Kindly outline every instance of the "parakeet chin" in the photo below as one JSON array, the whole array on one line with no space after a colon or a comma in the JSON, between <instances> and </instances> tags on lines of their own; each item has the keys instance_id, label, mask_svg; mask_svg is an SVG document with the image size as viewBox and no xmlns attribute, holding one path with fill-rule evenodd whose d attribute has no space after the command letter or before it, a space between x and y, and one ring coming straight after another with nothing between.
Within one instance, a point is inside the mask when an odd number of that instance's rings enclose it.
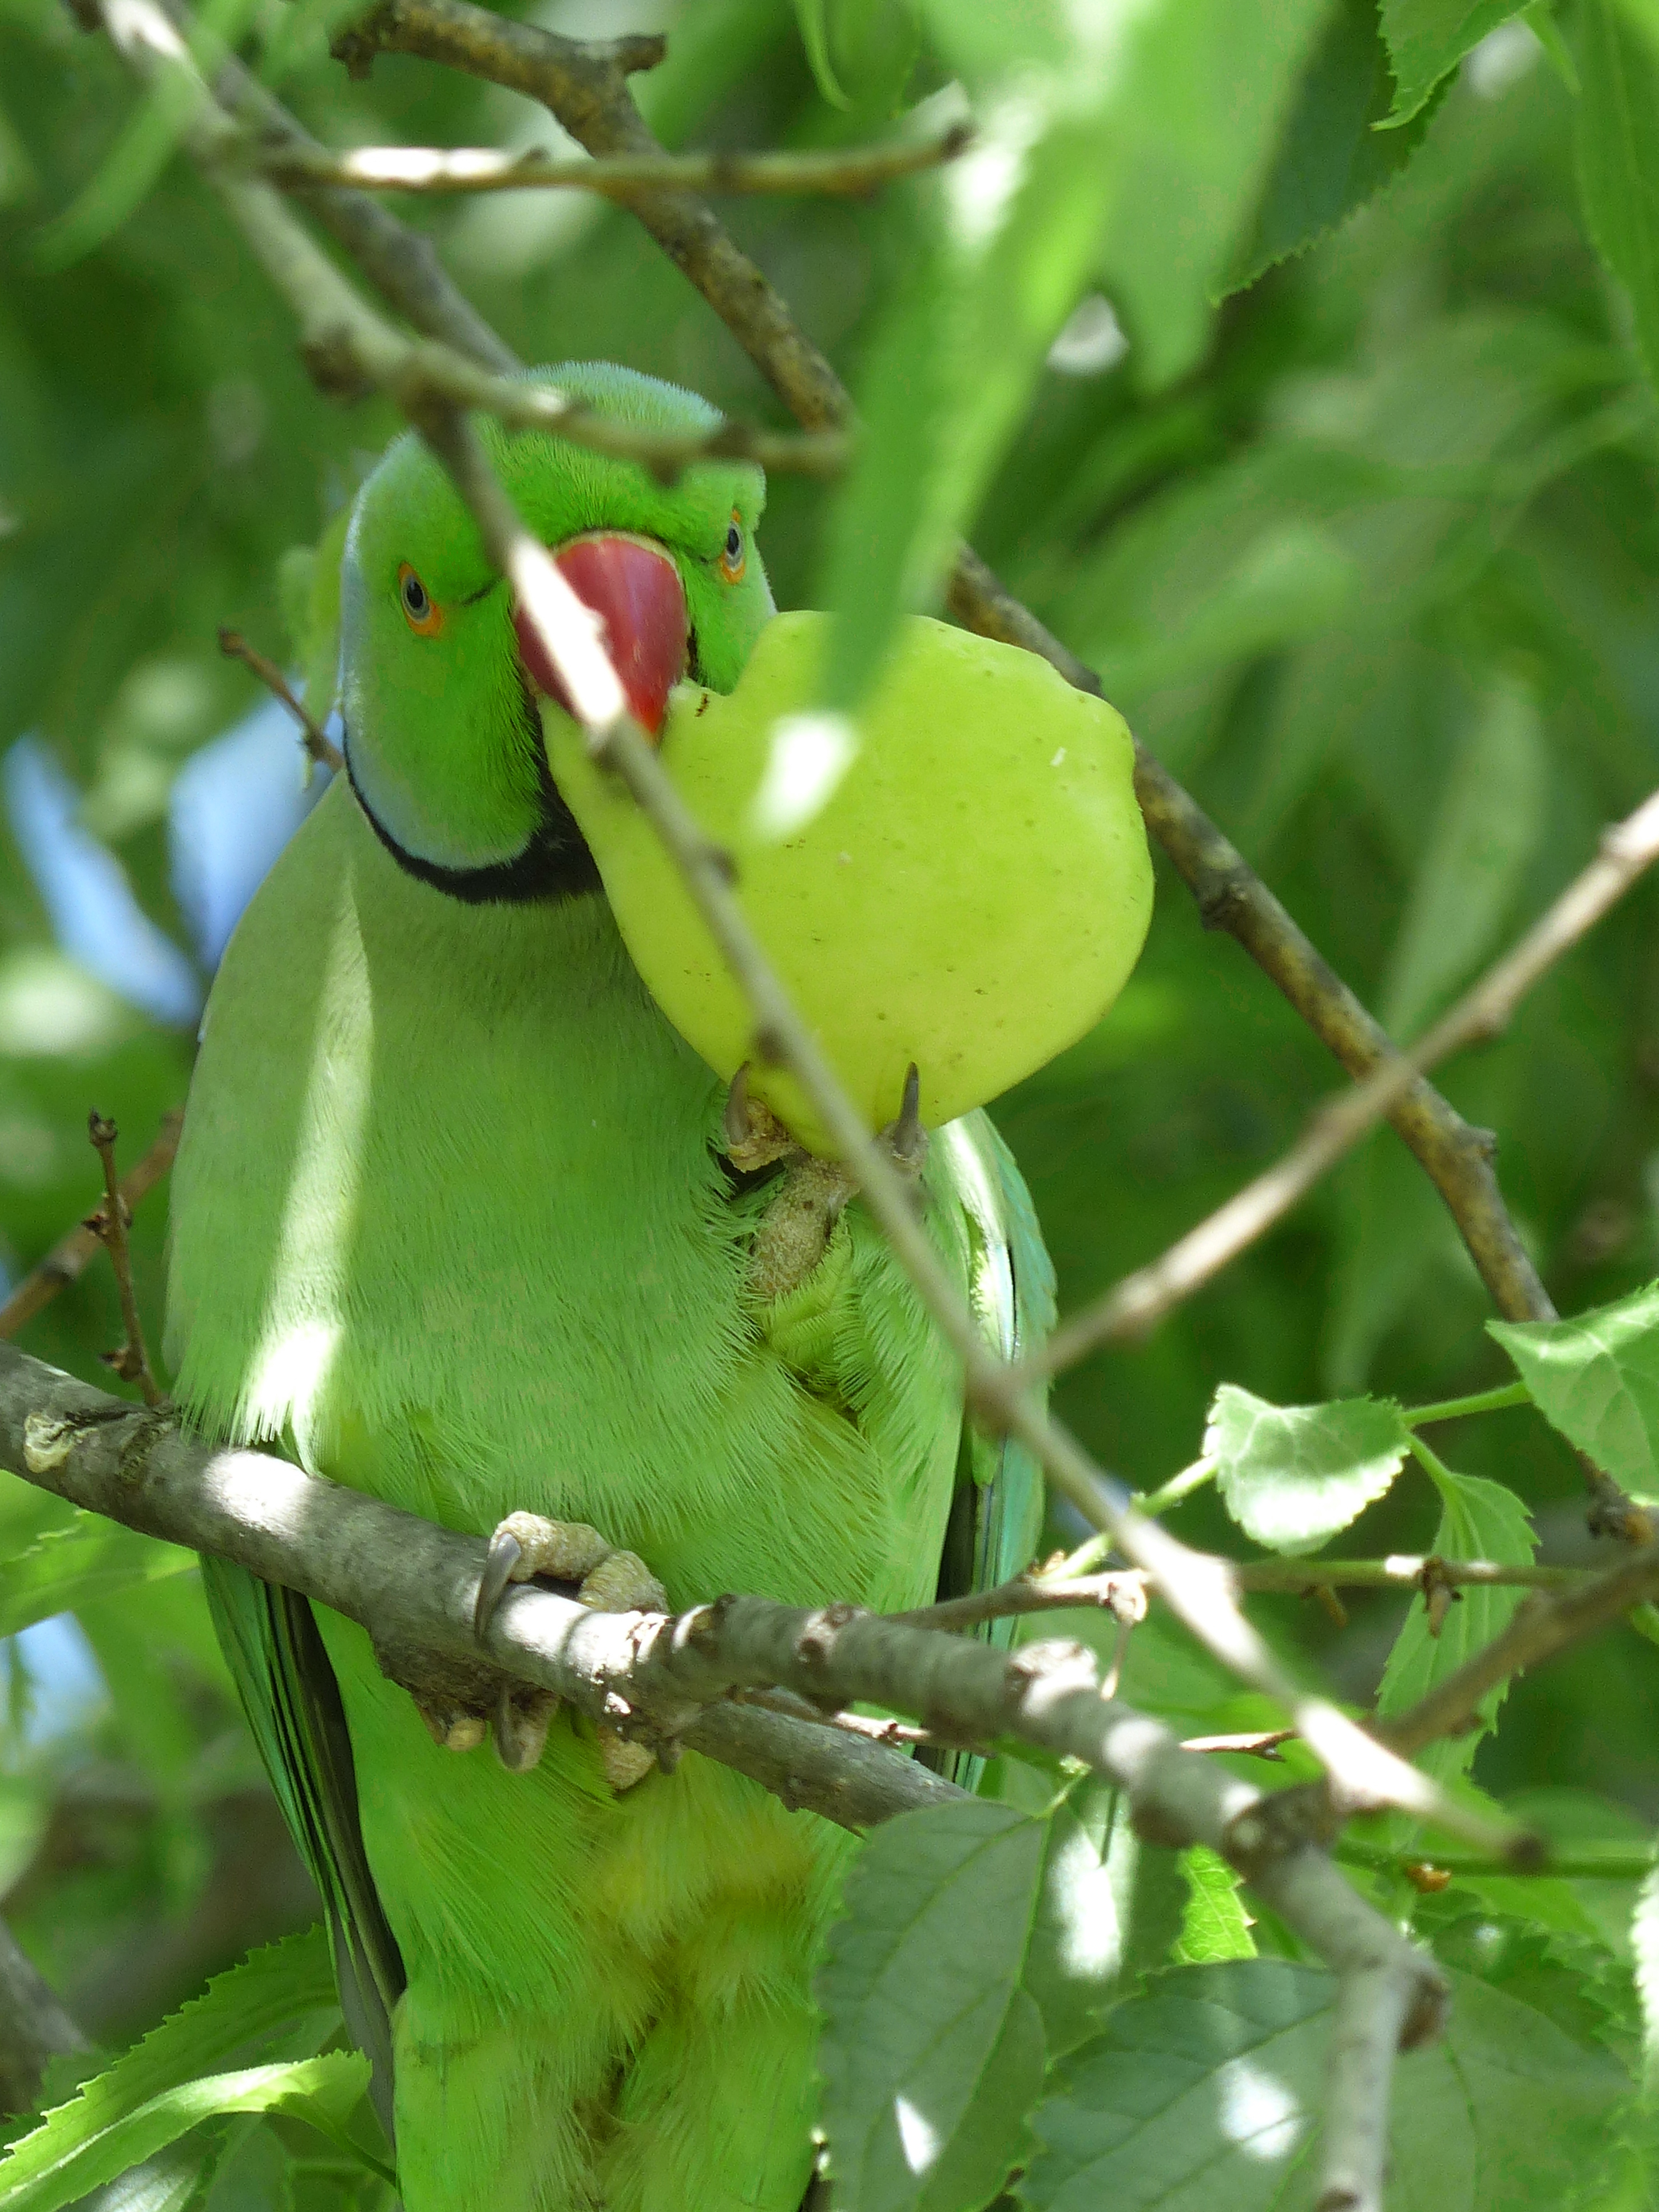
<instances>
[{"instance_id":1,"label":"parakeet chin","mask_svg":"<svg viewBox=\"0 0 1659 2212\"><path fill-rule=\"evenodd\" d=\"M418 441L394 444L360 494L343 571L343 674L348 766L284 853L236 930L211 996L173 1180L168 1348L182 1407L210 1433L278 1444L306 1467L459 1530L501 1536L495 1579L541 1567L580 1578L592 1602L635 1603L654 1574L677 1608L726 1589L899 1609L1017 1571L1035 1546L1041 1487L1019 1450L965 1427L959 1371L860 1203L827 1206L805 1260L756 1273L753 1255L792 1169L731 1118L726 1091L647 997L619 941L592 858L550 775L540 714L559 714L558 688L450 483ZM204 1563L216 1620L274 1784L325 1901L348 2022L371 2057L409 2212L796 2212L813 2172L813 1964L855 1838L692 1753L667 1774L629 1746L507 1686L413 1698L382 1672L362 1629L222 1564ZM602 617L636 714L653 728L678 676L729 691L774 606L755 540L764 483L752 466L709 462L665 488L635 465L486 423L480 432L518 509ZM977 1114L933 1133L919 1187L930 1231L999 1351L1015 1352L1048 1326L1053 1284L1022 1184L988 1122ZM694 430L716 419L701 398L620 368L579 364L547 374L623 422Z\"/></svg>"}]
</instances>

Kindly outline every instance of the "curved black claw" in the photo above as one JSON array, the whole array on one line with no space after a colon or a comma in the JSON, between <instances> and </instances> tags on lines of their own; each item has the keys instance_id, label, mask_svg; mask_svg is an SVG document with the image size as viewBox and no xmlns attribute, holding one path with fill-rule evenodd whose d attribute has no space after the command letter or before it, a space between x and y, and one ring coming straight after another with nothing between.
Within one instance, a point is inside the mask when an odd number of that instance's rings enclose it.
<instances>
[{"instance_id":1,"label":"curved black claw","mask_svg":"<svg viewBox=\"0 0 1659 2212\"><path fill-rule=\"evenodd\" d=\"M927 1158L927 1139L920 1115L920 1079L918 1065L911 1062L905 1079L900 1115L884 1133L895 1164L918 1174Z\"/></svg>"},{"instance_id":2,"label":"curved black claw","mask_svg":"<svg viewBox=\"0 0 1659 2212\"><path fill-rule=\"evenodd\" d=\"M475 1601L474 1632L482 1640L524 1554L517 1539L507 1530L498 1529L491 1540Z\"/></svg>"},{"instance_id":3,"label":"curved black claw","mask_svg":"<svg viewBox=\"0 0 1659 2212\"><path fill-rule=\"evenodd\" d=\"M752 1119L750 1108L749 1088L750 1061L744 1060L738 1069L732 1079L724 1109L723 1127L729 1148L745 1145L752 1134Z\"/></svg>"}]
</instances>

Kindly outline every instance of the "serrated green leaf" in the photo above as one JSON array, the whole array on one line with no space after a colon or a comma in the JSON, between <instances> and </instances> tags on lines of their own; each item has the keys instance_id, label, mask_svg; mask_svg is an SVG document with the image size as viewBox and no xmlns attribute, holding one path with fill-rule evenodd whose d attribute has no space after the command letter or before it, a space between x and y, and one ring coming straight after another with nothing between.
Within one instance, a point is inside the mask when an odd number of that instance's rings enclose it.
<instances>
[{"instance_id":1,"label":"serrated green leaf","mask_svg":"<svg viewBox=\"0 0 1659 2212\"><path fill-rule=\"evenodd\" d=\"M1523 684L1501 678L1492 683L1461 743L1422 854L1385 984L1381 1018L1392 1036L1407 1041L1443 1006L1496 943L1545 830L1549 759L1536 701Z\"/></svg>"},{"instance_id":2,"label":"serrated green leaf","mask_svg":"<svg viewBox=\"0 0 1659 2212\"><path fill-rule=\"evenodd\" d=\"M1575 57L1581 86L1576 116L1576 143L1580 195L1587 225L1599 253L1629 296L1638 346L1650 378L1659 383L1659 46L1621 0L1582 0L1576 14Z\"/></svg>"},{"instance_id":3,"label":"serrated green leaf","mask_svg":"<svg viewBox=\"0 0 1659 2212\"><path fill-rule=\"evenodd\" d=\"M22 1553L0 1564L0 1635L10 1635L40 1620L115 1594L196 1569L196 1554L89 1513L79 1513L70 1525L49 1531Z\"/></svg>"},{"instance_id":4,"label":"serrated green leaf","mask_svg":"<svg viewBox=\"0 0 1659 2212\"><path fill-rule=\"evenodd\" d=\"M1643 1488L1652 1482L1659 1443L1659 1284L1654 1284L1601 1308L1553 1322L1523 1323L1487 1322L1488 1332L1505 1348L1544 1415L1574 1447L1588 1453L1598 1466L1622 1484Z\"/></svg>"},{"instance_id":5,"label":"serrated green leaf","mask_svg":"<svg viewBox=\"0 0 1659 2212\"><path fill-rule=\"evenodd\" d=\"M348 2124L368 2087L368 2060L353 2051L274 2063L191 2080L143 2103L87 2137L63 2140L76 2130L66 2122L54 2142L43 2143L60 2115L53 2114L36 2134L20 2142L0 2165L0 2205L7 2212L54 2212L153 2157L209 2118L240 2113L280 2113L302 2121L338 2144L349 2145Z\"/></svg>"},{"instance_id":6,"label":"serrated green leaf","mask_svg":"<svg viewBox=\"0 0 1659 2212\"><path fill-rule=\"evenodd\" d=\"M1390 1487L1409 1448L1410 1436L1398 1407L1390 1401L1347 1400L1307 1407L1278 1407L1232 1384L1223 1384L1212 1401L1202 1451L1219 1462L1217 1480L1231 1517L1258 1543L1293 1556L1316 1550Z\"/></svg>"},{"instance_id":7,"label":"serrated green leaf","mask_svg":"<svg viewBox=\"0 0 1659 2212\"><path fill-rule=\"evenodd\" d=\"M1409 122L1424 106L1437 87L1469 51L1496 26L1524 10L1525 0L1381 0L1381 18L1396 82L1396 95L1387 121L1395 127Z\"/></svg>"},{"instance_id":8,"label":"serrated green leaf","mask_svg":"<svg viewBox=\"0 0 1659 2212\"><path fill-rule=\"evenodd\" d=\"M1109 223L1099 267L1104 285L1131 336L1129 369L1143 390L1161 390L1198 364L1209 343L1213 306L1238 238L1257 203L1306 65L1329 12L1329 0L1168 0L1161 9L1146 9L1133 81L1114 119L1121 184Z\"/></svg>"},{"instance_id":9,"label":"serrated green leaf","mask_svg":"<svg viewBox=\"0 0 1659 2212\"><path fill-rule=\"evenodd\" d=\"M1179 1935L1187 1895L1172 1853L1143 1844L1134 1832L1127 1801L1098 1778L1088 1778L1049 1814L1037 1903L1024 1972L1024 1985L1039 2004L1049 2057L1063 2054L1093 2034L1117 1990L1139 1973L1164 1965Z\"/></svg>"},{"instance_id":10,"label":"serrated green leaf","mask_svg":"<svg viewBox=\"0 0 1659 2212\"><path fill-rule=\"evenodd\" d=\"M1101 2037L1065 2063L1032 2124L1042 2148L1016 2190L1021 2202L1042 2212L1305 2212L1316 2188L1316 2143L1326 2082L1334 1984L1323 1972L1261 1958L1174 1971L1111 2014ZM1527 2002L1468 1977L1455 1974L1451 2022L1443 2042L1401 2060L1391 2109L1389 2212L1556 2212L1583 2172L1600 2157L1608 2122L1629 2085L1609 2054L1588 2050Z\"/></svg>"},{"instance_id":11,"label":"serrated green leaf","mask_svg":"<svg viewBox=\"0 0 1659 2212\"><path fill-rule=\"evenodd\" d=\"M854 1863L816 1986L826 2024L818 2052L835 2204L847 2212L968 2212L995 2196L1018 2154L1026 2112L1041 2087L1044 2035L1036 2003L1021 1985L1045 1842L1045 1826L997 1803L970 1800L903 1815L875 1830Z\"/></svg>"},{"instance_id":12,"label":"serrated green leaf","mask_svg":"<svg viewBox=\"0 0 1659 2212\"><path fill-rule=\"evenodd\" d=\"M1421 144L1434 105L1427 102L1403 129L1380 132L1373 127L1389 114L1396 89L1375 0L1338 0L1309 61L1255 216L1219 289L1226 294L1246 289L1269 268L1302 252L1358 210L1401 173Z\"/></svg>"},{"instance_id":13,"label":"serrated green leaf","mask_svg":"<svg viewBox=\"0 0 1659 2212\"><path fill-rule=\"evenodd\" d=\"M1181 1870L1188 1889L1188 1900L1174 1956L1178 1964L1194 1966L1255 1956L1256 1949L1240 1897L1240 1877L1226 1861L1201 1844L1181 1853Z\"/></svg>"},{"instance_id":14,"label":"serrated green leaf","mask_svg":"<svg viewBox=\"0 0 1659 2212\"><path fill-rule=\"evenodd\" d=\"M1437 1637L1431 1633L1426 1604L1414 1600L1388 1660L1378 1693L1377 1711L1384 1718L1407 1709L1504 1629L1525 1594L1517 1588L1471 1586L1459 1591L1444 1613ZM1522 1503L1511 1490L1492 1481L1443 1469L1434 1476L1442 1498L1442 1514L1431 1550L1445 1558L1483 1559L1505 1565L1530 1565L1537 1541L1535 1528ZM1509 1686L1506 1681L1490 1689L1476 1709L1479 1726L1431 1745L1419 1755L1417 1763L1442 1781L1467 1773L1482 1736L1492 1725Z\"/></svg>"},{"instance_id":15,"label":"serrated green leaf","mask_svg":"<svg viewBox=\"0 0 1659 2212\"><path fill-rule=\"evenodd\" d=\"M6 2212L51 2212L155 2154L213 2113L271 2109L258 2099L313 2098L325 2118L334 2114L347 2079L337 2070L292 2079L268 2065L220 2075L226 2057L248 2051L299 2047L307 2054L338 2025L337 2001L326 1941L319 1927L256 1952L150 2033L9 2149L0 2162L0 2207ZM362 2095L368 2064L353 2057L360 2074L346 2112Z\"/></svg>"}]
</instances>

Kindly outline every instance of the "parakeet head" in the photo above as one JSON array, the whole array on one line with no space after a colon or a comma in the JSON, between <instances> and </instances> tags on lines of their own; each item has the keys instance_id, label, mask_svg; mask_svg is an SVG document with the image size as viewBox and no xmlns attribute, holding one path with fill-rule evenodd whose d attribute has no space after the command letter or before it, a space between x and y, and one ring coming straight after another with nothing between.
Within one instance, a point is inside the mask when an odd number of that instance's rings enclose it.
<instances>
[{"instance_id":1,"label":"parakeet head","mask_svg":"<svg viewBox=\"0 0 1659 2212\"><path fill-rule=\"evenodd\" d=\"M349 532L342 574L343 701L351 785L383 842L410 872L468 901L543 898L598 888L598 871L550 773L538 708L561 713L555 675L517 624L511 588L489 562L475 525L442 468L412 433L396 441L362 488ZM738 462L701 463L666 486L634 463L612 459L538 432L513 432L486 418L478 426L493 467L526 524L550 549L577 593L605 618L611 654L640 721L654 733L672 685L683 674L720 692L732 690L774 605L752 535L765 500L760 469ZM572 364L530 373L623 422L658 429L710 429L720 418L699 396L609 364Z\"/></svg>"}]
</instances>

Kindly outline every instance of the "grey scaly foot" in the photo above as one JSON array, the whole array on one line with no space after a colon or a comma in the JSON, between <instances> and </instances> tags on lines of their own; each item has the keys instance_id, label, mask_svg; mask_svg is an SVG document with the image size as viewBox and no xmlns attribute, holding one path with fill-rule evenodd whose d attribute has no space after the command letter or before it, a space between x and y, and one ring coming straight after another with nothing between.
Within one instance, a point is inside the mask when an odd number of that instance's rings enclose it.
<instances>
[{"instance_id":1,"label":"grey scaly foot","mask_svg":"<svg viewBox=\"0 0 1659 2212\"><path fill-rule=\"evenodd\" d=\"M475 1605L475 1628L482 1638L508 1584L527 1581L538 1574L577 1585L578 1601L597 1611L666 1611L666 1591L637 1554L612 1547L589 1524L556 1521L521 1510L502 1519L492 1536ZM511 1772L526 1772L538 1764L558 1700L550 1693L511 1681L504 1683L492 1717L497 1755ZM601 1722L597 1729L602 1764L611 1787L619 1793L636 1784L656 1763L654 1753Z\"/></svg>"}]
</instances>

